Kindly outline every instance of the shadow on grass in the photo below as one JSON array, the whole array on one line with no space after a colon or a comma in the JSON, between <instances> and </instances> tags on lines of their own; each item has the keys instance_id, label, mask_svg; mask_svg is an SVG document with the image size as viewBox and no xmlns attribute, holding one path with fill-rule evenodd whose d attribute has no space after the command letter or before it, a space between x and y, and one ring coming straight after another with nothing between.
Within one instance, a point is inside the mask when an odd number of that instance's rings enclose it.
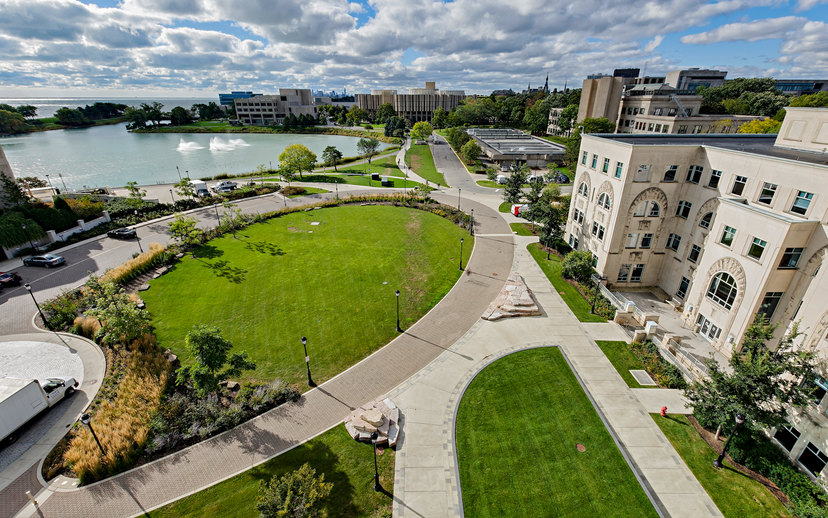
<instances>
[{"instance_id":1,"label":"shadow on grass","mask_svg":"<svg viewBox=\"0 0 828 518\"><path fill-rule=\"evenodd\" d=\"M192 255L194 258L209 259L214 259L220 257L224 254L224 251L219 249L215 246L208 244L199 246L196 250L193 251Z\"/></svg>"},{"instance_id":2,"label":"shadow on grass","mask_svg":"<svg viewBox=\"0 0 828 518\"><path fill-rule=\"evenodd\" d=\"M674 422L675 423L682 426L690 426L690 424L686 421L681 420L673 417L669 414L664 417L662 417L658 414L654 414L654 416L657 420L659 418L663 419L667 419Z\"/></svg>"},{"instance_id":3,"label":"shadow on grass","mask_svg":"<svg viewBox=\"0 0 828 518\"><path fill-rule=\"evenodd\" d=\"M230 265L228 260L219 260L212 263L203 262L204 266L212 271L212 273L218 277L225 278L229 281L234 283L239 284L245 280L247 272L246 269Z\"/></svg>"},{"instance_id":4,"label":"shadow on grass","mask_svg":"<svg viewBox=\"0 0 828 518\"><path fill-rule=\"evenodd\" d=\"M281 256L286 254L279 246L274 243L263 241L257 241L255 242L248 242L245 244L245 248L251 251L263 254L267 254L271 256Z\"/></svg>"}]
</instances>

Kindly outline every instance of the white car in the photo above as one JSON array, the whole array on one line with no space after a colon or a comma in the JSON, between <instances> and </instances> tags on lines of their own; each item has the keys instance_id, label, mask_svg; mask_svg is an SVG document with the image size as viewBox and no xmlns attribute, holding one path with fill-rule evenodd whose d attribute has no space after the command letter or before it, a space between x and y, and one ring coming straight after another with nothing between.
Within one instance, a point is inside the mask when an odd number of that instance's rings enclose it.
<instances>
[{"instance_id":1,"label":"white car","mask_svg":"<svg viewBox=\"0 0 828 518\"><path fill-rule=\"evenodd\" d=\"M236 189L238 185L236 182L230 181L223 181L216 185L212 188L214 192L228 192Z\"/></svg>"}]
</instances>

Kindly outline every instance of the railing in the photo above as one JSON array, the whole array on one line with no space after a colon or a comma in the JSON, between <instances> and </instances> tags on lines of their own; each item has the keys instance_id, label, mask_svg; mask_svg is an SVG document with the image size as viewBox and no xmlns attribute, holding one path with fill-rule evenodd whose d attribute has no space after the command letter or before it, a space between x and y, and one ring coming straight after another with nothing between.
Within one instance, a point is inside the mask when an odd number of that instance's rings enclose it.
<instances>
[{"instance_id":1,"label":"railing","mask_svg":"<svg viewBox=\"0 0 828 518\"><path fill-rule=\"evenodd\" d=\"M601 294L606 298L618 309L624 309L624 303L613 293L605 286L600 282L601 278L596 275L592 275L591 278L593 284L597 285Z\"/></svg>"},{"instance_id":2,"label":"railing","mask_svg":"<svg viewBox=\"0 0 828 518\"><path fill-rule=\"evenodd\" d=\"M684 364L677 356L672 353L658 337L654 335L651 338L652 342L658 347L660 351L667 361L676 366L680 370L687 381L693 381L697 376L690 370Z\"/></svg>"}]
</instances>

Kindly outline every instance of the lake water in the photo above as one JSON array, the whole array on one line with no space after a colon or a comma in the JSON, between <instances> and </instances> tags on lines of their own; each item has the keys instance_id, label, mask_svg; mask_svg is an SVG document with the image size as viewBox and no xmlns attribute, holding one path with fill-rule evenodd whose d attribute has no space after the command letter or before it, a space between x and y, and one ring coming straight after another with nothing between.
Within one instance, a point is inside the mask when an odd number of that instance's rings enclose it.
<instances>
[{"instance_id":1,"label":"lake water","mask_svg":"<svg viewBox=\"0 0 828 518\"><path fill-rule=\"evenodd\" d=\"M244 134L230 134L129 133L123 124L86 128L48 131L0 138L0 143L16 177L33 176L44 178L49 173L54 187L74 189L99 186L122 187L130 180L142 185L178 182L177 165L183 177L186 173L193 179L225 173L235 174L254 171L260 165L278 167L278 156L289 144L302 143L314 152L321 162L322 151L329 145L335 146L346 156L356 156L358 138L332 135Z\"/></svg>"}]
</instances>

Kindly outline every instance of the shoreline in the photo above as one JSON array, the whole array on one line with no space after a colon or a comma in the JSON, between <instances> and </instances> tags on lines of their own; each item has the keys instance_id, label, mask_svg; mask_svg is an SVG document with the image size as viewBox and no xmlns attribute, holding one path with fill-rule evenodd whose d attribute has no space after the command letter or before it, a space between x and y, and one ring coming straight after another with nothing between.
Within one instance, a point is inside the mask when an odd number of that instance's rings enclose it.
<instances>
[{"instance_id":1,"label":"shoreline","mask_svg":"<svg viewBox=\"0 0 828 518\"><path fill-rule=\"evenodd\" d=\"M381 133L364 130L357 130L323 126L313 126L299 130L287 130L266 126L248 126L221 126L215 127L193 126L176 126L172 127L164 126L156 128L151 128L127 130L131 133L179 133L184 134L191 133L266 134L305 135L334 135L367 138L372 138L388 144L399 144L400 137L387 137Z\"/></svg>"}]
</instances>

